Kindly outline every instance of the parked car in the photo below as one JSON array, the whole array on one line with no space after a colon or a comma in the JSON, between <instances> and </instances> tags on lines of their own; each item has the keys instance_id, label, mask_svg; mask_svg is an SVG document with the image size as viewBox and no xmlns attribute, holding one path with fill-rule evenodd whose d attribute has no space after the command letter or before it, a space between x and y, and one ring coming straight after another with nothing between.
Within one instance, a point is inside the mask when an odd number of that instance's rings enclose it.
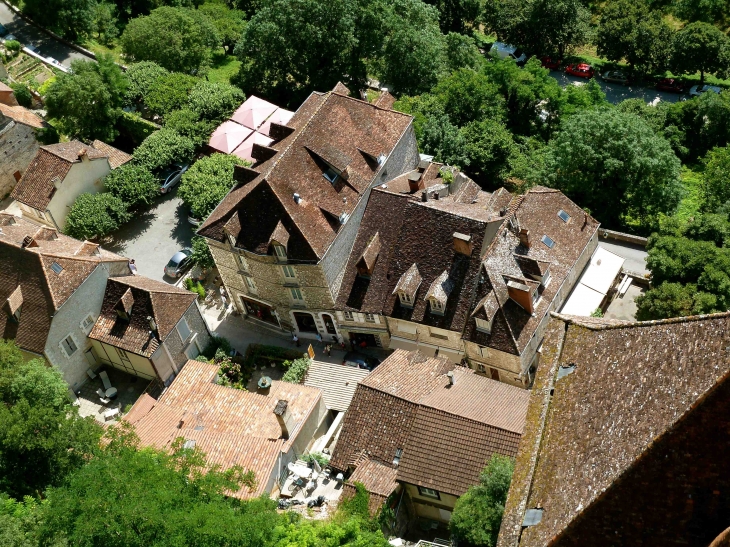
<instances>
[{"instance_id":1,"label":"parked car","mask_svg":"<svg viewBox=\"0 0 730 547\"><path fill-rule=\"evenodd\" d=\"M542 67L546 68L550 70L559 70L561 64L561 60L548 56L544 56L540 58Z\"/></svg>"},{"instance_id":2,"label":"parked car","mask_svg":"<svg viewBox=\"0 0 730 547\"><path fill-rule=\"evenodd\" d=\"M616 70L612 71L608 71L602 74L601 77L604 81L615 83L619 83L625 85L629 85L629 79L627 75L621 71Z\"/></svg>"},{"instance_id":3,"label":"parked car","mask_svg":"<svg viewBox=\"0 0 730 547\"><path fill-rule=\"evenodd\" d=\"M160 175L159 178L161 184L160 189L160 193L166 193L180 181L181 177L188 169L190 165L175 163L163 170Z\"/></svg>"},{"instance_id":4,"label":"parked car","mask_svg":"<svg viewBox=\"0 0 730 547\"><path fill-rule=\"evenodd\" d=\"M343 365L369 370L372 370L380 364L380 360L376 358L357 352L347 352L343 360Z\"/></svg>"},{"instance_id":5,"label":"parked car","mask_svg":"<svg viewBox=\"0 0 730 547\"><path fill-rule=\"evenodd\" d=\"M719 94L722 90L722 88L705 84L706 85L697 85L690 88L689 94L692 96L699 96L704 93L710 91Z\"/></svg>"},{"instance_id":6,"label":"parked car","mask_svg":"<svg viewBox=\"0 0 730 547\"><path fill-rule=\"evenodd\" d=\"M186 270L192 266L192 250L188 248L184 248L174 254L167 264L164 269L164 275L174 278L180 277Z\"/></svg>"},{"instance_id":7,"label":"parked car","mask_svg":"<svg viewBox=\"0 0 730 547\"><path fill-rule=\"evenodd\" d=\"M571 64L566 67L565 73L575 76L589 79L594 77L595 72L592 66L583 62L578 64Z\"/></svg>"},{"instance_id":8,"label":"parked car","mask_svg":"<svg viewBox=\"0 0 730 547\"><path fill-rule=\"evenodd\" d=\"M657 90L678 93L683 93L686 88L684 84L680 81L676 79L672 78L663 78L657 82L656 87Z\"/></svg>"},{"instance_id":9,"label":"parked car","mask_svg":"<svg viewBox=\"0 0 730 547\"><path fill-rule=\"evenodd\" d=\"M527 59L526 55L518 48L514 46L500 42L494 42L489 50L490 55L503 59L513 59L516 63L521 65L525 63Z\"/></svg>"}]
</instances>

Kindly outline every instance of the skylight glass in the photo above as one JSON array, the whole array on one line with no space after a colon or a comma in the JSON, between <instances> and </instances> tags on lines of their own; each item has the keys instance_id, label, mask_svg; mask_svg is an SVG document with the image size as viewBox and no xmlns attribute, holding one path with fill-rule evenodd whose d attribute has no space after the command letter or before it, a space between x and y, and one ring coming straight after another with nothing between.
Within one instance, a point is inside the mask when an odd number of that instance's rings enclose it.
<instances>
[{"instance_id":1,"label":"skylight glass","mask_svg":"<svg viewBox=\"0 0 730 547\"><path fill-rule=\"evenodd\" d=\"M53 262L51 266L51 269L58 275L62 272L63 268L61 265L56 262Z\"/></svg>"},{"instance_id":2,"label":"skylight glass","mask_svg":"<svg viewBox=\"0 0 730 547\"><path fill-rule=\"evenodd\" d=\"M551 249L555 246L555 241L550 238L549 236L545 235L543 235L541 239L542 243L546 245L546 246Z\"/></svg>"},{"instance_id":3,"label":"skylight glass","mask_svg":"<svg viewBox=\"0 0 730 547\"><path fill-rule=\"evenodd\" d=\"M567 223L569 221L570 217L565 211L561 210L558 213L558 215L561 219L562 220Z\"/></svg>"}]
</instances>

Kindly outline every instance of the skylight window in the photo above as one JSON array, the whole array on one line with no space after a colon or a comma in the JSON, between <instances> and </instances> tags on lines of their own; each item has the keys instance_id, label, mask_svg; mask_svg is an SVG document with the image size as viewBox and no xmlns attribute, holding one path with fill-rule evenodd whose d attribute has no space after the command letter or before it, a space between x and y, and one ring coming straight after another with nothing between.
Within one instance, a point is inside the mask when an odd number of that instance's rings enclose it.
<instances>
[{"instance_id":1,"label":"skylight window","mask_svg":"<svg viewBox=\"0 0 730 547\"><path fill-rule=\"evenodd\" d=\"M63 271L63 267L59 264L57 262L53 262L51 266L51 268L58 276Z\"/></svg>"},{"instance_id":2,"label":"skylight window","mask_svg":"<svg viewBox=\"0 0 730 547\"><path fill-rule=\"evenodd\" d=\"M571 218L570 215L563 210L558 211L558 215L563 222L567 223L570 219Z\"/></svg>"},{"instance_id":3,"label":"skylight window","mask_svg":"<svg viewBox=\"0 0 730 547\"><path fill-rule=\"evenodd\" d=\"M549 236L545 235L543 235L541 239L542 243L546 245L546 246L551 249L555 246L555 241L550 238Z\"/></svg>"},{"instance_id":4,"label":"skylight window","mask_svg":"<svg viewBox=\"0 0 730 547\"><path fill-rule=\"evenodd\" d=\"M323 175L329 182L334 184L338 177L339 176L337 172L332 167L328 167L323 173Z\"/></svg>"}]
</instances>

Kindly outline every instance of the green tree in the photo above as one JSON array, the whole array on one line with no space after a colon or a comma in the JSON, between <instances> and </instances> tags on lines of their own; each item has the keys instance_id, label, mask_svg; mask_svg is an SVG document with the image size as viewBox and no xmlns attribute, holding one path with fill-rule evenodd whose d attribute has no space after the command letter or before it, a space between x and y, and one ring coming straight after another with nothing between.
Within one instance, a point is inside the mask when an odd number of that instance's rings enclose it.
<instances>
[{"instance_id":1,"label":"green tree","mask_svg":"<svg viewBox=\"0 0 730 547\"><path fill-rule=\"evenodd\" d=\"M216 29L217 35L223 47L228 53L232 52L237 42L240 38L246 25L245 13L241 10L231 9L223 3L208 2L201 5L198 9L209 17Z\"/></svg>"},{"instance_id":2,"label":"green tree","mask_svg":"<svg viewBox=\"0 0 730 547\"><path fill-rule=\"evenodd\" d=\"M498 86L491 82L484 74L478 73L470 69L460 69L440 81L432 91L441 103L451 122L460 127L473 120L483 120L488 118L499 121L504 117L505 109L505 102L499 91Z\"/></svg>"},{"instance_id":3,"label":"green tree","mask_svg":"<svg viewBox=\"0 0 730 547\"><path fill-rule=\"evenodd\" d=\"M164 128L148 136L134 152L133 155L135 162L151 171L155 172L168 166L175 162L189 162L193 159L195 146L192 140L177 133L173 129Z\"/></svg>"},{"instance_id":4,"label":"green tree","mask_svg":"<svg viewBox=\"0 0 730 547\"><path fill-rule=\"evenodd\" d=\"M150 84L144 97L144 104L154 113L164 117L170 113L186 106L188 102L190 93L199 81L198 79L190 75L179 73L169 73L158 78Z\"/></svg>"},{"instance_id":5,"label":"green tree","mask_svg":"<svg viewBox=\"0 0 730 547\"><path fill-rule=\"evenodd\" d=\"M589 209L608 227L619 227L637 223L641 230L649 230L659 213L672 213L678 204L682 194L679 178L680 163L666 140L659 136L638 116L609 109L595 109L576 114L565 120L559 132L549 144L549 159L545 177L547 183L563 191L576 202Z\"/></svg>"},{"instance_id":6,"label":"green tree","mask_svg":"<svg viewBox=\"0 0 730 547\"><path fill-rule=\"evenodd\" d=\"M433 87L446 70L446 41L439 28L438 21L439 14L437 9L418 0L394 0L377 4L381 18L381 26L378 32L382 37L382 45L375 53L377 60L375 64L379 76L382 81L393 86L395 91L399 93L412 95L427 91Z\"/></svg>"},{"instance_id":7,"label":"green tree","mask_svg":"<svg viewBox=\"0 0 730 547\"><path fill-rule=\"evenodd\" d=\"M0 494L0 545L7 547L38 547L38 532L42 516L41 512L42 506L36 499L29 496L20 502Z\"/></svg>"},{"instance_id":8,"label":"green tree","mask_svg":"<svg viewBox=\"0 0 730 547\"><path fill-rule=\"evenodd\" d=\"M93 30L97 35L97 39L103 44L108 46L113 44L114 39L118 36L119 32L116 14L116 6L110 3L101 1L95 4L93 14Z\"/></svg>"},{"instance_id":9,"label":"green tree","mask_svg":"<svg viewBox=\"0 0 730 547\"><path fill-rule=\"evenodd\" d=\"M514 461L507 457L493 454L485 469L481 472L479 485L471 486L468 491L457 500L449 526L453 534L460 539L475 547L493 547L496 543L514 468Z\"/></svg>"},{"instance_id":10,"label":"green tree","mask_svg":"<svg viewBox=\"0 0 730 547\"><path fill-rule=\"evenodd\" d=\"M95 0L24 0L23 5L23 12L32 18L37 23L71 40L89 35L93 30Z\"/></svg>"},{"instance_id":11,"label":"green tree","mask_svg":"<svg viewBox=\"0 0 730 547\"><path fill-rule=\"evenodd\" d=\"M202 12L180 7L163 6L152 11L149 15L136 18L131 20L124 31L120 40L123 51L132 61L152 61L171 71L188 72L195 71L207 65L210 59L211 49L217 45L218 39L215 28L209 18Z\"/></svg>"},{"instance_id":12,"label":"green tree","mask_svg":"<svg viewBox=\"0 0 730 547\"><path fill-rule=\"evenodd\" d=\"M200 159L184 174L178 190L178 194L186 205L190 207L192 214L197 218L202 220L208 217L213 210L234 185L233 175L235 166L243 164L243 160L236 156L218 153Z\"/></svg>"},{"instance_id":13,"label":"green tree","mask_svg":"<svg viewBox=\"0 0 730 547\"><path fill-rule=\"evenodd\" d=\"M126 205L122 200L110 193L100 193L94 194L84 193L79 196L71 207L66 218L65 233L80 240L89 240L103 237L114 231L122 224L131 218Z\"/></svg>"},{"instance_id":14,"label":"green tree","mask_svg":"<svg viewBox=\"0 0 730 547\"><path fill-rule=\"evenodd\" d=\"M721 206L727 204L730 200L730 148L726 147L712 149L706 157L704 161L705 167L702 176L703 209L707 211L715 211Z\"/></svg>"},{"instance_id":15,"label":"green tree","mask_svg":"<svg viewBox=\"0 0 730 547\"><path fill-rule=\"evenodd\" d=\"M68 396L68 387L57 369L49 367L40 358L25 362L19 349L12 342L0 341L0 492L19 498L26 495L38 495L49 486L59 484L73 471L81 467L89 456L96 452L102 429L91 418L83 419L78 416L77 408L71 405Z\"/></svg>"},{"instance_id":16,"label":"green tree","mask_svg":"<svg viewBox=\"0 0 730 547\"><path fill-rule=\"evenodd\" d=\"M142 104L155 83L163 77L169 75L169 72L155 63L150 61L145 61L131 64L126 71L126 75L129 83L125 97L125 104L129 106Z\"/></svg>"},{"instance_id":17,"label":"green tree","mask_svg":"<svg viewBox=\"0 0 730 547\"><path fill-rule=\"evenodd\" d=\"M63 485L48 492L49 501L40 535L43 543L62 540L69 545L115 545L127 547L164 546L204 546L225 545L240 547L256 547L268 544L273 530L281 519L276 513L274 501L264 497L245 502L226 497L229 492L256 487L256 477L237 466L222 472L217 466L210 466L200 449L182 449L184 439L179 438L173 443L171 454L148 449L137 450L138 441L129 425L116 425L108 434L108 442L101 455L91 460Z\"/></svg>"},{"instance_id":18,"label":"green tree","mask_svg":"<svg viewBox=\"0 0 730 547\"><path fill-rule=\"evenodd\" d=\"M630 0L614 0L604 8L598 29L597 38L598 53L617 63L625 58L633 69L637 68L645 73L662 71L667 68L672 52L672 30L663 19L660 11L650 11L645 2L634 2Z\"/></svg>"},{"instance_id":19,"label":"green tree","mask_svg":"<svg viewBox=\"0 0 730 547\"><path fill-rule=\"evenodd\" d=\"M444 33L454 32L457 33L463 33L468 30L476 28L481 17L483 9L483 0L431 0L426 3L434 5L438 10L440 15L439 19L441 28Z\"/></svg>"},{"instance_id":20,"label":"green tree","mask_svg":"<svg viewBox=\"0 0 730 547\"><path fill-rule=\"evenodd\" d=\"M19 105L28 108L32 107L33 97L28 86L22 83L16 82L18 83L12 83L10 87L12 88L15 97Z\"/></svg>"},{"instance_id":21,"label":"green tree","mask_svg":"<svg viewBox=\"0 0 730 547\"><path fill-rule=\"evenodd\" d=\"M49 118L57 119L63 132L71 136L86 140L100 139L106 141L112 141L118 133L114 126L122 112L121 108L127 87L127 79L110 55L99 54L96 62L76 60L71 63L72 72L59 74L54 82L49 86L45 99L45 104Z\"/></svg>"},{"instance_id":22,"label":"green tree","mask_svg":"<svg viewBox=\"0 0 730 547\"><path fill-rule=\"evenodd\" d=\"M216 266L209 247L204 238L197 236L193 236L192 241L192 262L202 268L210 269Z\"/></svg>"},{"instance_id":23,"label":"green tree","mask_svg":"<svg viewBox=\"0 0 730 547\"><path fill-rule=\"evenodd\" d=\"M677 17L685 21L700 21L708 23L718 23L730 16L730 7L725 0L678 0L674 5L674 12Z\"/></svg>"},{"instance_id":24,"label":"green tree","mask_svg":"<svg viewBox=\"0 0 730 547\"><path fill-rule=\"evenodd\" d=\"M693 74L700 71L700 82L704 83L705 73L714 74L725 69L721 64L721 52L728 42L728 38L721 31L711 24L700 22L695 22L684 27L675 34L673 44L672 65L674 72Z\"/></svg>"},{"instance_id":25,"label":"green tree","mask_svg":"<svg viewBox=\"0 0 730 547\"><path fill-rule=\"evenodd\" d=\"M365 79L365 70L358 51L357 26L358 4L348 0L332 0L326 3L318 0L273 0L256 12L248 23L235 49L235 54L243 63L239 73L231 80L248 94L262 95L282 104L298 105L312 90L331 90L340 79L358 89Z\"/></svg>"},{"instance_id":26,"label":"green tree","mask_svg":"<svg viewBox=\"0 0 730 547\"><path fill-rule=\"evenodd\" d=\"M465 137L458 127L451 123L448 116L443 112L427 117L423 125L421 138L419 142L422 151L434 156L435 161L466 168L469 164L469 160L466 154L466 146Z\"/></svg>"},{"instance_id":27,"label":"green tree","mask_svg":"<svg viewBox=\"0 0 730 547\"><path fill-rule=\"evenodd\" d=\"M478 49L475 41L472 37L450 31L445 37L446 47L446 68L450 72L463 68L469 68L477 71L484 63L484 58Z\"/></svg>"},{"instance_id":28,"label":"green tree","mask_svg":"<svg viewBox=\"0 0 730 547\"><path fill-rule=\"evenodd\" d=\"M207 143L211 135L217 126L217 122L203 119L201 120L197 114L188 108L184 108L172 112L165 117L165 127L175 131L179 134L190 139L197 148Z\"/></svg>"},{"instance_id":29,"label":"green tree","mask_svg":"<svg viewBox=\"0 0 730 547\"><path fill-rule=\"evenodd\" d=\"M468 159L468 175L483 188L496 189L501 186L509 168L509 161L515 152L515 144L510 131L500 122L492 119L470 122L461 130L464 140L464 151Z\"/></svg>"},{"instance_id":30,"label":"green tree","mask_svg":"<svg viewBox=\"0 0 730 547\"><path fill-rule=\"evenodd\" d=\"M130 209L134 209L143 205L150 205L160 192L159 187L159 183L154 176L148 169L141 165L137 165L130 162L111 171L103 180L105 190L122 200Z\"/></svg>"},{"instance_id":31,"label":"green tree","mask_svg":"<svg viewBox=\"0 0 730 547\"><path fill-rule=\"evenodd\" d=\"M199 118L218 122L228 118L244 101L245 97L240 89L229 84L221 83L214 83L202 80L198 82L192 89L188 98L188 108L198 115Z\"/></svg>"}]
</instances>

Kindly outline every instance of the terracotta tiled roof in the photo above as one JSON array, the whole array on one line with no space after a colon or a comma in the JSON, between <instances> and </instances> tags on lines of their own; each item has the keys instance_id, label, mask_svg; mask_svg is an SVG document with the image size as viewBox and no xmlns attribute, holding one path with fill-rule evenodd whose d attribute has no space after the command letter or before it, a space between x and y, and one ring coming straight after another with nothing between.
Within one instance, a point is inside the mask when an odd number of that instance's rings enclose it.
<instances>
[{"instance_id":1,"label":"terracotta tiled roof","mask_svg":"<svg viewBox=\"0 0 730 547\"><path fill-rule=\"evenodd\" d=\"M331 464L334 468L344 470L351 466L359 467L368 458L392 468L397 449L403 450L397 470L397 480L428 487L459 496L470 486L478 482L479 473L493 453L515 457L524 424L530 392L476 375L470 370L455 366L444 359L424 357L416 352L397 350L358 385L333 453ZM453 386L445 373L451 370L454 378Z\"/></svg>"},{"instance_id":2,"label":"terracotta tiled roof","mask_svg":"<svg viewBox=\"0 0 730 547\"><path fill-rule=\"evenodd\" d=\"M4 333L3 338L13 339L24 350L41 354L44 349L52 317L101 262L114 262L126 264L126 259L102 249L97 254L90 256L79 256L75 254L84 243L47 228L43 228L22 218L0 212L0 304L16 306L22 297L20 322L16 324L10 321L7 313L0 313L0 331Z\"/></svg>"},{"instance_id":3,"label":"terracotta tiled roof","mask_svg":"<svg viewBox=\"0 0 730 547\"><path fill-rule=\"evenodd\" d=\"M16 122L38 129L40 129L46 126L45 122L38 116L29 110L21 106L11 106L0 103L0 114L12 119Z\"/></svg>"},{"instance_id":4,"label":"terracotta tiled roof","mask_svg":"<svg viewBox=\"0 0 730 547\"><path fill-rule=\"evenodd\" d=\"M173 330L196 298L195 294L168 284L141 276L113 277L108 280L100 315L88 337L136 354L149 357ZM128 322L120 318L115 309L121 301L125 310L131 308ZM150 336L150 324L146 317L152 317L157 325L157 336Z\"/></svg>"},{"instance_id":5,"label":"terracotta tiled roof","mask_svg":"<svg viewBox=\"0 0 730 547\"><path fill-rule=\"evenodd\" d=\"M493 291L499 306L489 334L477 331L474 319L468 320L462 337L483 346L491 347L508 353L519 354L527 347L536 330L550 308L557 293L584 250L598 230L599 223L559 191L537 186L524 195L513 199L503 223L486 252L483 262L484 282L476 287L476 302L481 301ZM531 315L508 297L506 283L509 278L525 279L533 272L544 271L549 267L551 277L548 285L540 293L540 299L536 308ZM529 229L530 245L529 249L522 246L516 233L519 229ZM541 241L544 234L552 239L555 244L551 249ZM570 222L565 222L557 215L561 209L570 215ZM472 315L477 318L486 318L478 307ZM513 224L508 220L517 217L517 222ZM536 283L528 278L528 285Z\"/></svg>"},{"instance_id":6,"label":"terracotta tiled roof","mask_svg":"<svg viewBox=\"0 0 730 547\"><path fill-rule=\"evenodd\" d=\"M72 164L80 162L79 155L85 152L91 160L107 157L104 153L97 150L92 146L84 144L78 141L65 142L41 147L13 191L11 196L19 202L41 211L45 210L53 194L55 178L62 182L71 168Z\"/></svg>"},{"instance_id":7,"label":"terracotta tiled roof","mask_svg":"<svg viewBox=\"0 0 730 547\"><path fill-rule=\"evenodd\" d=\"M359 150L374 150L387 156L412 122L412 117L390 110L381 108L336 92L321 95L313 93L297 111L287 125L295 129L290 135L272 145L279 153L255 166L260 175L253 181L234 188L199 229L200 235L222 241L226 232L237 238L237 246L259 253L266 253L266 245L279 221L291 235L287 248L288 255L293 259L314 260L322 257L336 236L341 215L352 213L374 178L379 166ZM322 176L326 168L325 160L340 168L347 163L347 177L342 176L333 184ZM302 198L297 202L293 197L296 192ZM262 218L261 210L268 211Z\"/></svg>"},{"instance_id":8,"label":"terracotta tiled roof","mask_svg":"<svg viewBox=\"0 0 730 547\"><path fill-rule=\"evenodd\" d=\"M342 499L347 499L353 497L356 492L354 485L356 482L362 484L366 488L370 495L369 506L370 513L374 515L387 499L390 494L394 492L397 487L396 476L398 470L391 466L383 464L374 460L367 459L359 464L343 487Z\"/></svg>"},{"instance_id":9,"label":"terracotta tiled roof","mask_svg":"<svg viewBox=\"0 0 730 547\"><path fill-rule=\"evenodd\" d=\"M114 169L132 160L132 156L100 140L94 140L92 144L94 148L104 154L109 160L111 168Z\"/></svg>"},{"instance_id":10,"label":"terracotta tiled roof","mask_svg":"<svg viewBox=\"0 0 730 547\"><path fill-rule=\"evenodd\" d=\"M268 479L277 466L280 453L289 449L322 397L320 390L295 384L274 381L268 393L264 395L218 385L213 382L219 370L216 365L189 360L180 373L154 405L147 399L140 399L129 413L142 444L167 450L178 436L191 441L206 453L210 465L219 464L224 470L235 465L254 471L258 484L253 493L245 488L233 495L243 498L255 497L263 493ZM278 400L286 400L293 424L288 441L281 437L281 429L273 411Z\"/></svg>"},{"instance_id":11,"label":"terracotta tiled roof","mask_svg":"<svg viewBox=\"0 0 730 547\"><path fill-rule=\"evenodd\" d=\"M724 503L723 493L730 485L730 475L726 463L730 450L727 415L730 398L730 313L619 325L595 319L590 325L570 319L551 318L529 408L527 429L517 460L499 543L500 547L591 545L669 545L678 540L687 545L707 545L727 524L726 519L717 519L713 503ZM522 529L524 510L540 506L543 510L539 524Z\"/></svg>"}]
</instances>

